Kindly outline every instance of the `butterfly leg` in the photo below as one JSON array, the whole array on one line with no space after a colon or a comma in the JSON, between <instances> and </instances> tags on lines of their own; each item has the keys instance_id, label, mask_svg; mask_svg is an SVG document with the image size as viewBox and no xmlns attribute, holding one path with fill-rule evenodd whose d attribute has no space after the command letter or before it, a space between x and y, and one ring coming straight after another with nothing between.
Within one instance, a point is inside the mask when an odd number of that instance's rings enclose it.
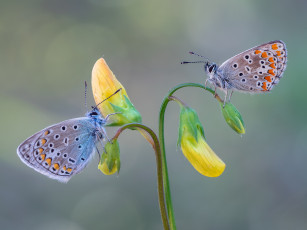
<instances>
[{"instance_id":1,"label":"butterfly leg","mask_svg":"<svg viewBox=\"0 0 307 230\"><path fill-rule=\"evenodd\" d=\"M224 108L226 103L228 94L228 90L226 90L224 101L223 108Z\"/></svg>"},{"instance_id":2,"label":"butterfly leg","mask_svg":"<svg viewBox=\"0 0 307 230\"><path fill-rule=\"evenodd\" d=\"M233 92L233 90L232 90L229 96L228 102L230 103L230 100L232 96Z\"/></svg>"},{"instance_id":3,"label":"butterfly leg","mask_svg":"<svg viewBox=\"0 0 307 230\"><path fill-rule=\"evenodd\" d=\"M102 139L105 138L109 141L108 142L112 143L112 142L107 135L107 134L104 128L100 128L100 130L99 130L102 135ZM100 137L99 139L101 140Z\"/></svg>"},{"instance_id":4,"label":"butterfly leg","mask_svg":"<svg viewBox=\"0 0 307 230\"><path fill-rule=\"evenodd\" d=\"M106 150L104 146L104 143L102 142L103 138L98 138L101 145L103 149L103 152L106 152ZM97 146L96 147L97 149Z\"/></svg>"},{"instance_id":5,"label":"butterfly leg","mask_svg":"<svg viewBox=\"0 0 307 230\"><path fill-rule=\"evenodd\" d=\"M101 155L97 146L95 145L97 153L99 157L99 163L101 159ZM103 148L104 148L104 147L103 146Z\"/></svg>"},{"instance_id":6,"label":"butterfly leg","mask_svg":"<svg viewBox=\"0 0 307 230\"><path fill-rule=\"evenodd\" d=\"M117 113L112 113L107 115L105 118L106 122L108 121L110 116L118 114L122 114L119 112L115 112Z\"/></svg>"},{"instance_id":7,"label":"butterfly leg","mask_svg":"<svg viewBox=\"0 0 307 230\"><path fill-rule=\"evenodd\" d=\"M209 79L207 78L205 82L205 88L207 88L207 83Z\"/></svg>"}]
</instances>

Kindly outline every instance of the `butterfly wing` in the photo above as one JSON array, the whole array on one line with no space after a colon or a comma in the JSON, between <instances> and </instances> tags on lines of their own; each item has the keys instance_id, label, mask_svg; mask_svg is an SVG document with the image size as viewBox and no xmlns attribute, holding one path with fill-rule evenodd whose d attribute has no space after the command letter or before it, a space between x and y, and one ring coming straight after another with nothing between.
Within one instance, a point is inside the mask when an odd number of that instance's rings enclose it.
<instances>
[{"instance_id":1,"label":"butterfly wing","mask_svg":"<svg viewBox=\"0 0 307 230\"><path fill-rule=\"evenodd\" d=\"M278 83L284 72L286 67L287 59L287 52L285 44L281 40L276 40L258 46L250 49L239 54L227 60L218 68L217 73L229 84L231 89L249 92L265 92L269 91Z\"/></svg>"},{"instance_id":2,"label":"butterfly wing","mask_svg":"<svg viewBox=\"0 0 307 230\"><path fill-rule=\"evenodd\" d=\"M82 118L70 119L43 129L27 139L17 148L17 153L20 158L25 164L39 172L53 179L55 179L61 182L66 182L75 174L81 171L88 163L95 150L96 135L95 134L95 126L90 118L84 117Z\"/></svg>"}]
</instances>

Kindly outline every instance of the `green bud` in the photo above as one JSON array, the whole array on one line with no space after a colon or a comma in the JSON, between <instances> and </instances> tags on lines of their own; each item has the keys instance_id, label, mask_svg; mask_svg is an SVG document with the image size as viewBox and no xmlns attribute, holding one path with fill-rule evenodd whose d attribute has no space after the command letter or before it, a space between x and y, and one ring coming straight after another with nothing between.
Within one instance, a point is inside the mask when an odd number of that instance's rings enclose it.
<instances>
[{"instance_id":1,"label":"green bud","mask_svg":"<svg viewBox=\"0 0 307 230\"><path fill-rule=\"evenodd\" d=\"M115 173L115 172L119 173L120 169L120 150L119 145L117 140L113 140L113 142L107 142L105 146L105 150L102 155L99 163L98 168L100 171L106 175L110 175Z\"/></svg>"},{"instance_id":2,"label":"green bud","mask_svg":"<svg viewBox=\"0 0 307 230\"><path fill-rule=\"evenodd\" d=\"M124 97L124 102L121 103L121 106L120 106L110 103L110 105L112 109L112 113L119 113L117 114L112 116L110 120L113 121L109 124L106 125L108 126L121 126L125 124L132 123L140 123L142 122L142 118L140 114L135 108L129 99L125 94Z\"/></svg>"},{"instance_id":3,"label":"green bud","mask_svg":"<svg viewBox=\"0 0 307 230\"><path fill-rule=\"evenodd\" d=\"M242 118L239 112L234 105L230 103L226 103L224 107L222 106L224 105L223 102L220 102L220 104L224 118L228 125L235 131L240 134L244 134L245 132L244 123Z\"/></svg>"},{"instance_id":4,"label":"green bud","mask_svg":"<svg viewBox=\"0 0 307 230\"><path fill-rule=\"evenodd\" d=\"M204 139L204 136L205 138L204 131L202 125L199 120L198 116L195 110L191 108L185 106L181 106L180 116L179 135L178 141L177 143L178 145L181 141L183 133L186 132L190 133L197 141L198 137L198 132L200 132Z\"/></svg>"}]
</instances>

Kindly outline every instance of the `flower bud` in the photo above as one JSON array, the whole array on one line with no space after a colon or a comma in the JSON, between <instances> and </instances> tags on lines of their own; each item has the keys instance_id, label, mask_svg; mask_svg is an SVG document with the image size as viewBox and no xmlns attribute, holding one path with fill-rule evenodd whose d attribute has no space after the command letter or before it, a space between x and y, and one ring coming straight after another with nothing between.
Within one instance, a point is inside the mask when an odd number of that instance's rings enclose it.
<instances>
[{"instance_id":1,"label":"flower bud","mask_svg":"<svg viewBox=\"0 0 307 230\"><path fill-rule=\"evenodd\" d=\"M216 177L220 176L223 172L225 168L225 163L217 156L206 142L205 140L204 131L197 114L194 110L188 107L182 106L181 107L179 133L178 145L180 143L182 151L185 156L196 170L203 175L210 177Z\"/></svg>"},{"instance_id":2,"label":"flower bud","mask_svg":"<svg viewBox=\"0 0 307 230\"><path fill-rule=\"evenodd\" d=\"M107 101L100 104L98 107L104 117L112 113L119 113L114 115L110 116L110 124L107 126L121 126L128 123L141 123L142 119L140 114L135 108L131 102L127 94L125 89L112 72L103 58L99 58L95 64L92 71L92 85L93 93L96 104L98 104L108 97L111 96ZM121 87L121 91L112 96L116 90L120 89Z\"/></svg>"},{"instance_id":3,"label":"flower bud","mask_svg":"<svg viewBox=\"0 0 307 230\"><path fill-rule=\"evenodd\" d=\"M119 145L117 140L113 140L113 142L107 142L104 148L104 151L101 157L98 167L99 170L106 175L110 175L115 173L115 172L119 173L120 169L120 152Z\"/></svg>"},{"instance_id":4,"label":"flower bud","mask_svg":"<svg viewBox=\"0 0 307 230\"><path fill-rule=\"evenodd\" d=\"M220 102L220 104L224 118L228 125L236 132L240 134L244 134L245 132L244 123L242 118L239 112L234 105L230 103L226 103L224 107L222 106L224 105L223 102Z\"/></svg>"}]
</instances>

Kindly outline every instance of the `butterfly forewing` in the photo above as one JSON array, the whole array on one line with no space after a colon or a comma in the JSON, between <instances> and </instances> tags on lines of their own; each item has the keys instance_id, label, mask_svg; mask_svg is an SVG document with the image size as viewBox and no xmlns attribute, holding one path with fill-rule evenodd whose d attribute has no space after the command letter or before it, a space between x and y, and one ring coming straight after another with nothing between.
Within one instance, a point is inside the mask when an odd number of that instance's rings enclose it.
<instances>
[{"instance_id":1,"label":"butterfly forewing","mask_svg":"<svg viewBox=\"0 0 307 230\"><path fill-rule=\"evenodd\" d=\"M282 76L286 67L287 59L287 53L285 44L281 40L276 40L264 44L250 49L239 54L231 58L226 61L218 68L217 73L221 75L229 84L232 89L237 90L251 92L266 92L271 90L275 84L277 84Z\"/></svg>"},{"instance_id":2,"label":"butterfly forewing","mask_svg":"<svg viewBox=\"0 0 307 230\"><path fill-rule=\"evenodd\" d=\"M22 161L27 165L39 172L51 178L56 179L62 182L67 182L71 177L73 175L81 171L88 163L95 150L96 136L96 129L91 119L87 117L81 118L71 119L51 126L44 129L35 134L26 140L18 147L17 152Z\"/></svg>"}]
</instances>

